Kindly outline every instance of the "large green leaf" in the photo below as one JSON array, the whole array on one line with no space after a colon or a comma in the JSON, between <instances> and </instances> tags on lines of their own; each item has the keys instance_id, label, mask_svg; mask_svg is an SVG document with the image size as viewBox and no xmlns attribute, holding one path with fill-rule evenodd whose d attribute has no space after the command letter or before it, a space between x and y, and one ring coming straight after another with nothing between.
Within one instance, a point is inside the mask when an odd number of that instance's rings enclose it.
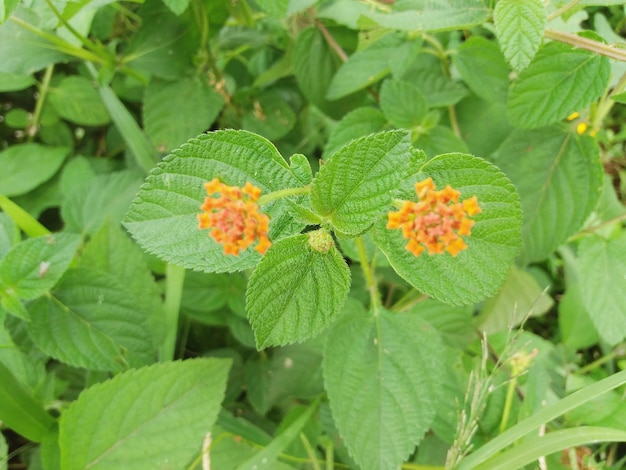
<instances>
[{"instance_id":1,"label":"large green leaf","mask_svg":"<svg viewBox=\"0 0 626 470\"><path fill-rule=\"evenodd\" d=\"M528 67L522 71L510 89L508 105L510 121L516 126L524 128L536 128L562 120L575 111L580 111L602 95L608 82L610 74L610 66L609 59L597 54L561 43L553 42L545 45L540 49Z\"/></svg>"},{"instance_id":2,"label":"large green leaf","mask_svg":"<svg viewBox=\"0 0 626 470\"><path fill-rule=\"evenodd\" d=\"M380 107L386 117L395 127L411 129L421 123L429 109L425 98L419 90L411 84L403 81L393 80L386 80L383 84L380 91Z\"/></svg>"},{"instance_id":3,"label":"large green leaf","mask_svg":"<svg viewBox=\"0 0 626 470\"><path fill-rule=\"evenodd\" d=\"M0 289L4 292L8 291L23 299L33 299L42 295L52 288L59 280L70 264L81 240L79 236L66 233L59 233L52 235L47 235L26 240L14 246L0 262Z\"/></svg>"},{"instance_id":4,"label":"large green leaf","mask_svg":"<svg viewBox=\"0 0 626 470\"><path fill-rule=\"evenodd\" d=\"M9 215L4 212L0 212L0 260L7 254L12 247L20 241L20 234L18 226L13 221Z\"/></svg>"},{"instance_id":5,"label":"large green leaf","mask_svg":"<svg viewBox=\"0 0 626 470\"><path fill-rule=\"evenodd\" d=\"M332 237L322 229L282 240L273 245L262 259L249 282L247 293L247 308L249 318L255 333L257 348L262 348L299 342L316 335L329 326L343 304L348 293L350 285L350 272L342 257L333 245Z\"/></svg>"},{"instance_id":6,"label":"large green leaf","mask_svg":"<svg viewBox=\"0 0 626 470\"><path fill-rule=\"evenodd\" d=\"M394 4L393 9L390 13L372 12L365 13L366 16L385 28L413 31L417 30L430 31L438 31L468 28L486 21L489 17L490 11L488 4L483 0L440 0L436 1L428 0L397 0Z\"/></svg>"},{"instance_id":7,"label":"large green leaf","mask_svg":"<svg viewBox=\"0 0 626 470\"><path fill-rule=\"evenodd\" d=\"M509 86L509 68L501 51L495 43L480 36L473 36L460 46L457 54L453 56L453 62L465 82L474 93L483 99L490 102L505 102Z\"/></svg>"},{"instance_id":8,"label":"large green leaf","mask_svg":"<svg viewBox=\"0 0 626 470\"><path fill-rule=\"evenodd\" d=\"M541 0L502 0L497 3L494 13L494 21L497 35L503 52L507 60L515 70L522 70L530 63L542 42L546 16L545 8Z\"/></svg>"},{"instance_id":9,"label":"large green leaf","mask_svg":"<svg viewBox=\"0 0 626 470\"><path fill-rule=\"evenodd\" d=\"M522 256L524 262L538 261L543 259L580 228L595 206L599 196L602 183L602 171L598 158L598 148L592 138L563 130L560 126L534 130L517 130L507 138L493 156L493 160L511 179L520 193L524 213L523 234L524 246Z\"/></svg>"},{"instance_id":10,"label":"large green leaf","mask_svg":"<svg viewBox=\"0 0 626 470\"><path fill-rule=\"evenodd\" d=\"M81 267L68 270L58 286L49 296L39 298L28 305L31 321L27 326L29 334L39 348L51 356L69 365L96 370L120 371L128 367L139 367L153 362L156 355L150 306L141 304L143 299L129 292L125 283L105 271L91 267Z\"/></svg>"},{"instance_id":11,"label":"large green leaf","mask_svg":"<svg viewBox=\"0 0 626 470\"><path fill-rule=\"evenodd\" d=\"M89 126L98 126L107 124L110 120L109 114L93 84L86 78L79 76L70 76L62 79L58 86L51 88L49 98L52 105L61 117L77 124Z\"/></svg>"},{"instance_id":12,"label":"large green leaf","mask_svg":"<svg viewBox=\"0 0 626 470\"><path fill-rule=\"evenodd\" d=\"M341 121L333 128L328 138L324 151L324 158L329 158L333 153L352 140L376 132L382 131L387 123L385 117L379 110L369 107L364 107L356 109L345 115Z\"/></svg>"},{"instance_id":13,"label":"large green leaf","mask_svg":"<svg viewBox=\"0 0 626 470\"><path fill-rule=\"evenodd\" d=\"M333 78L326 95L327 99L334 100L353 93L377 82L391 72L390 61L400 49L404 41L401 34L390 33L367 48L356 52L341 66Z\"/></svg>"},{"instance_id":14,"label":"large green leaf","mask_svg":"<svg viewBox=\"0 0 626 470\"><path fill-rule=\"evenodd\" d=\"M422 254L417 258L405 248L407 241L399 230L386 229L386 218L381 218L375 227L375 241L385 254L396 271L415 288L443 302L455 305L467 305L484 299L494 294L504 281L511 265L521 246L521 211L519 197L509 179L496 167L483 159L465 154L444 154L431 159L422 166L419 172L406 181L399 197L408 200L416 199L414 184L431 176L438 189L442 189L448 184L461 192L461 201L475 195L483 212L473 217L475 223L470 236L465 237L467 248L454 257L447 253L436 255Z\"/></svg>"},{"instance_id":15,"label":"large green leaf","mask_svg":"<svg viewBox=\"0 0 626 470\"><path fill-rule=\"evenodd\" d=\"M608 241L596 236L587 238L581 242L579 249L579 287L583 301L596 328L602 339L613 346L623 340L626 335L626 311L624 307L626 303L626 242L626 234L621 234L616 238Z\"/></svg>"},{"instance_id":16,"label":"large green leaf","mask_svg":"<svg viewBox=\"0 0 626 470\"><path fill-rule=\"evenodd\" d=\"M366 230L391 203L391 191L397 187L397 182L403 179L403 171L408 163L410 154L410 143L406 131L388 131L364 137L351 142L335 153L329 162L323 165L313 182L311 196L312 206L318 214L330 220L337 231L346 235L355 236Z\"/></svg>"},{"instance_id":17,"label":"large green leaf","mask_svg":"<svg viewBox=\"0 0 626 470\"><path fill-rule=\"evenodd\" d=\"M289 187L301 187L302 183L294 176L289 167L272 143L261 137L245 131L224 130L198 136L174 151L161 162L150 174L126 216L125 225L136 240L148 251L169 262L193 269L209 272L230 272L250 268L258 263L260 256L254 249L245 250L238 256L224 256L222 247L203 231L198 230L197 214L206 195L203 183L217 177L229 185L243 186L247 181L262 189L264 194ZM270 239L274 241L301 231L302 225L294 222L289 214L290 200L281 199L262 207L270 218Z\"/></svg>"},{"instance_id":18,"label":"large green leaf","mask_svg":"<svg viewBox=\"0 0 626 470\"><path fill-rule=\"evenodd\" d=\"M8 19L11 14L18 4L19 0L2 0L0 3L0 23L1 23Z\"/></svg>"},{"instance_id":19,"label":"large green leaf","mask_svg":"<svg viewBox=\"0 0 626 470\"><path fill-rule=\"evenodd\" d=\"M326 387L334 419L344 441L354 459L364 470L392 469L399 468L430 427L435 416L439 388L441 384L444 365L440 352L444 347L436 331L417 315L392 313L382 309L373 315L355 307L343 317L328 335L323 364Z\"/></svg>"},{"instance_id":20,"label":"large green leaf","mask_svg":"<svg viewBox=\"0 0 626 470\"><path fill-rule=\"evenodd\" d=\"M65 147L50 147L35 143L25 143L11 146L0 152L0 194L10 197L25 194L51 178L61 166L68 154L70 149Z\"/></svg>"},{"instance_id":21,"label":"large green leaf","mask_svg":"<svg viewBox=\"0 0 626 470\"><path fill-rule=\"evenodd\" d=\"M84 391L74 403L61 415L60 427L61 467L68 470L91 468L95 469L120 468L135 470L150 468L170 469L185 467L201 450L203 441L215 422L224 393L230 361L223 359L207 359L203 358L155 365L137 370L128 371Z\"/></svg>"},{"instance_id":22,"label":"large green leaf","mask_svg":"<svg viewBox=\"0 0 626 470\"><path fill-rule=\"evenodd\" d=\"M187 77L171 82L155 79L151 80L145 92L143 112L143 117L146 133L160 153L169 151L208 129L221 111L224 103L222 96L204 81L196 77ZM176 109L176 119L172 118L172 109Z\"/></svg>"},{"instance_id":23,"label":"large green leaf","mask_svg":"<svg viewBox=\"0 0 626 470\"><path fill-rule=\"evenodd\" d=\"M293 110L279 93L272 91L266 91L254 97L254 101L247 106L241 121L243 129L259 134L268 139L274 141L284 137L294 126L296 122L296 116Z\"/></svg>"}]
</instances>

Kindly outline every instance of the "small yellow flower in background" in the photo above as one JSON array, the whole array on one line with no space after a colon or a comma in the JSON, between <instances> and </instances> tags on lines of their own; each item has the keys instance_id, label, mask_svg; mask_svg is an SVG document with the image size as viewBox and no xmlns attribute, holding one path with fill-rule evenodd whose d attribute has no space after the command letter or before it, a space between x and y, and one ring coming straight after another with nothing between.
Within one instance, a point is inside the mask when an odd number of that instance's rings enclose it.
<instances>
[{"instance_id":1,"label":"small yellow flower in background","mask_svg":"<svg viewBox=\"0 0 626 470\"><path fill-rule=\"evenodd\" d=\"M569 121L571 121L579 117L580 115L580 113L576 111L572 113L566 118Z\"/></svg>"},{"instance_id":2,"label":"small yellow flower in background","mask_svg":"<svg viewBox=\"0 0 626 470\"><path fill-rule=\"evenodd\" d=\"M246 249L258 240L258 244L255 248L259 253L264 254L271 244L268 238L269 222L268 216L260 212L257 202L262 190L248 182L242 188L224 184L215 178L204 185L208 195L200 208L204 212L197 215L199 222L199 229L211 229L210 235L214 240L224 246L224 253L238 256L240 251Z\"/></svg>"},{"instance_id":3,"label":"small yellow flower in background","mask_svg":"<svg viewBox=\"0 0 626 470\"><path fill-rule=\"evenodd\" d=\"M467 217L481 212L476 195L459 203L460 192L447 185L443 190L436 191L432 177L415 185L418 202L404 201L398 212L388 212L387 229L401 229L404 238L409 240L405 248L417 257L427 249L429 255L441 254L445 251L454 256L468 247L461 237L471 235L471 229L475 222Z\"/></svg>"}]
</instances>

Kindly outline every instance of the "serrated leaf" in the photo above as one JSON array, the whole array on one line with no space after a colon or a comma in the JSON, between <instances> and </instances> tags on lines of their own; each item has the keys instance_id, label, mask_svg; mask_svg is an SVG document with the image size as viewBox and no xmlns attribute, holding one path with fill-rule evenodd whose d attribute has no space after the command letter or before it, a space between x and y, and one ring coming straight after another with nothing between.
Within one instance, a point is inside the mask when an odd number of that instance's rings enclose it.
<instances>
[{"instance_id":1,"label":"serrated leaf","mask_svg":"<svg viewBox=\"0 0 626 470\"><path fill-rule=\"evenodd\" d=\"M481 98L490 102L501 102L506 101L509 87L509 68L502 53L497 44L479 36L473 36L462 44L458 49L458 53L453 56L453 62L468 87Z\"/></svg>"},{"instance_id":2,"label":"serrated leaf","mask_svg":"<svg viewBox=\"0 0 626 470\"><path fill-rule=\"evenodd\" d=\"M21 195L29 192L48 180L56 173L69 153L70 149L65 147L50 147L35 143L25 143L11 146L0 152L0 188L0 193L8 197Z\"/></svg>"},{"instance_id":3,"label":"serrated leaf","mask_svg":"<svg viewBox=\"0 0 626 470\"><path fill-rule=\"evenodd\" d=\"M428 107L441 107L453 105L457 103L468 94L468 90L460 82L452 80L444 75L440 69L428 68L419 68L419 62L417 69L409 69L403 76L402 80L409 82L418 88L426 100Z\"/></svg>"},{"instance_id":4,"label":"serrated leaf","mask_svg":"<svg viewBox=\"0 0 626 470\"><path fill-rule=\"evenodd\" d=\"M363 50L355 52L339 69L333 78L326 95L327 99L332 100L340 98L367 87L375 83L390 73L391 69L389 64L390 58L403 42L403 37L399 34L392 33L385 36L367 48Z\"/></svg>"},{"instance_id":5,"label":"serrated leaf","mask_svg":"<svg viewBox=\"0 0 626 470\"><path fill-rule=\"evenodd\" d=\"M151 320L152 312L147 305L142 305L137 297L128 291L125 284L112 275L98 269L84 267L68 270L55 290L48 296L39 298L28 305L31 321L27 327L30 336L40 349L56 359L69 365L91 369L117 372L129 367L139 367L153 362L156 355Z\"/></svg>"},{"instance_id":6,"label":"serrated leaf","mask_svg":"<svg viewBox=\"0 0 626 470\"><path fill-rule=\"evenodd\" d=\"M595 206L599 196L602 183L602 170L598 158L599 149L592 138L565 131L558 126L534 130L517 130L510 135L492 157L493 161L510 177L520 194L524 214L523 231L524 246L522 256L524 262L539 261L543 259L580 228Z\"/></svg>"},{"instance_id":7,"label":"serrated leaf","mask_svg":"<svg viewBox=\"0 0 626 470\"><path fill-rule=\"evenodd\" d=\"M107 221L119 223L130 205L138 190L142 179L139 174L130 170L125 170L119 172L109 173L93 177L88 185L82 185L78 187L66 197L62 204L61 213L66 225L67 230L80 233L93 234Z\"/></svg>"},{"instance_id":8,"label":"serrated leaf","mask_svg":"<svg viewBox=\"0 0 626 470\"><path fill-rule=\"evenodd\" d=\"M374 108L365 107L355 109L344 116L341 120L332 130L330 134L326 145L324 149L324 158L327 159L337 150L354 139L365 136L372 133L382 131L386 124L386 119L380 111Z\"/></svg>"},{"instance_id":9,"label":"serrated leaf","mask_svg":"<svg viewBox=\"0 0 626 470\"><path fill-rule=\"evenodd\" d=\"M81 76L70 76L62 79L58 86L51 88L49 98L51 104L61 117L76 124L90 126L98 126L107 124L110 120L109 114L97 90L89 80Z\"/></svg>"},{"instance_id":10,"label":"serrated leaf","mask_svg":"<svg viewBox=\"0 0 626 470\"><path fill-rule=\"evenodd\" d=\"M395 127L411 129L421 123L425 116L428 110L426 99L418 89L412 85L406 82L395 80L386 80L383 84L380 91L380 107L386 117Z\"/></svg>"},{"instance_id":11,"label":"serrated leaf","mask_svg":"<svg viewBox=\"0 0 626 470\"><path fill-rule=\"evenodd\" d=\"M242 118L242 127L246 130L259 134L270 140L277 140L285 136L294 127L296 120L296 115L292 109L282 97L276 92L269 91L263 93L254 99L253 105L247 109Z\"/></svg>"},{"instance_id":12,"label":"serrated leaf","mask_svg":"<svg viewBox=\"0 0 626 470\"><path fill-rule=\"evenodd\" d=\"M209 129L223 107L224 98L204 81L197 77L186 77L172 82L155 79L151 80L146 89L143 110L143 118L146 133L159 152L168 152L195 136ZM172 109L176 109L176 117L172 113Z\"/></svg>"},{"instance_id":13,"label":"serrated leaf","mask_svg":"<svg viewBox=\"0 0 626 470\"><path fill-rule=\"evenodd\" d=\"M336 231L348 236L355 236L366 230L391 203L391 192L403 178L403 172L408 163L410 143L406 131L388 131L364 137L349 143L334 154L330 161L323 166L313 181L311 195L312 206L318 214L329 219Z\"/></svg>"},{"instance_id":14,"label":"serrated leaf","mask_svg":"<svg viewBox=\"0 0 626 470\"><path fill-rule=\"evenodd\" d=\"M253 249L246 250L236 257L223 255L223 247L216 242L204 231L198 230L197 214L206 195L203 183L217 177L229 185L243 186L247 180L262 190L264 194L290 187L303 187L272 143L261 137L245 131L225 130L199 136L175 150L160 163L150 174L126 216L125 226L144 249L171 263L206 272L229 272L247 269L259 263L260 255ZM270 218L270 240L275 241L299 232L304 226L293 221L289 214L290 200L281 199L262 207Z\"/></svg>"},{"instance_id":15,"label":"serrated leaf","mask_svg":"<svg viewBox=\"0 0 626 470\"><path fill-rule=\"evenodd\" d=\"M176 15L180 15L185 12L188 7L190 0L164 0L164 4Z\"/></svg>"},{"instance_id":16,"label":"serrated leaf","mask_svg":"<svg viewBox=\"0 0 626 470\"><path fill-rule=\"evenodd\" d=\"M355 461L365 470L373 470L399 468L430 427L436 413L438 390L441 384L444 365L440 352L444 347L436 331L415 314L399 314L380 309L377 315L368 314L359 308L346 314L330 332L326 345L323 364L325 382L334 420L346 445Z\"/></svg>"},{"instance_id":17,"label":"serrated leaf","mask_svg":"<svg viewBox=\"0 0 626 470\"><path fill-rule=\"evenodd\" d=\"M210 431L216 419L225 389L230 360L204 358L156 365L119 374L112 379L89 388L62 414L60 425L61 467L68 470L91 468L122 468L130 470L142 470L146 468L181 468L200 452L204 438ZM178 429L172 433L172 425Z\"/></svg>"},{"instance_id":18,"label":"serrated leaf","mask_svg":"<svg viewBox=\"0 0 626 470\"><path fill-rule=\"evenodd\" d=\"M419 30L428 31L442 31L456 29L464 29L481 23L489 19L490 9L484 0L439 0L435 2L428 0L397 0L393 5L393 10L389 13L384 13L373 11L365 13L366 16L385 28L413 31Z\"/></svg>"},{"instance_id":19,"label":"serrated leaf","mask_svg":"<svg viewBox=\"0 0 626 470\"><path fill-rule=\"evenodd\" d=\"M601 338L610 345L614 345L623 340L626 335L626 312L624 308L626 297L626 240L626 234L621 234L616 238L608 241L596 236L588 237L581 242L579 249L579 260L578 264L579 286L583 302Z\"/></svg>"},{"instance_id":20,"label":"serrated leaf","mask_svg":"<svg viewBox=\"0 0 626 470\"><path fill-rule=\"evenodd\" d=\"M546 13L545 8L541 0L501 0L496 5L494 12L494 20L496 32L502 50L507 60L514 70L523 70L531 61L538 49L542 41L546 19Z\"/></svg>"},{"instance_id":21,"label":"serrated leaf","mask_svg":"<svg viewBox=\"0 0 626 470\"><path fill-rule=\"evenodd\" d=\"M42 295L48 291L59 281L71 262L81 240L77 235L65 233L59 233L29 239L21 242L13 247L2 260L0 264L0 291L8 292L24 299L33 299Z\"/></svg>"},{"instance_id":22,"label":"serrated leaf","mask_svg":"<svg viewBox=\"0 0 626 470\"><path fill-rule=\"evenodd\" d=\"M413 142L414 146L421 149L428 155L435 155L452 152L458 152L465 153L469 151L464 141L457 137L455 133L448 126L437 125L423 134L421 134L417 140Z\"/></svg>"},{"instance_id":23,"label":"serrated leaf","mask_svg":"<svg viewBox=\"0 0 626 470\"><path fill-rule=\"evenodd\" d=\"M350 275L347 265L334 246L324 249L315 249L311 237L319 236L321 232L309 232L309 233L281 240L272 246L261 260L249 282L246 297L246 307L249 319L254 331L258 349L302 341L316 335L329 326L343 304L348 293L350 285ZM325 234L332 244L332 239L329 234Z\"/></svg>"},{"instance_id":24,"label":"serrated leaf","mask_svg":"<svg viewBox=\"0 0 626 470\"><path fill-rule=\"evenodd\" d=\"M510 90L508 102L509 119L513 125L523 128L536 128L560 121L576 111L580 111L600 97L604 91L610 76L609 58L561 43L552 42L541 47L530 65L522 71Z\"/></svg>"},{"instance_id":25,"label":"serrated leaf","mask_svg":"<svg viewBox=\"0 0 626 470\"><path fill-rule=\"evenodd\" d=\"M20 241L20 234L19 229L8 214L0 211L0 260L7 254L12 247Z\"/></svg>"},{"instance_id":26,"label":"serrated leaf","mask_svg":"<svg viewBox=\"0 0 626 470\"><path fill-rule=\"evenodd\" d=\"M480 317L481 321L480 329L488 334L514 328L531 316L538 316L543 314L553 306L553 300L541 287L533 276L527 272L513 266L502 287L496 295L485 302L482 307Z\"/></svg>"},{"instance_id":27,"label":"serrated leaf","mask_svg":"<svg viewBox=\"0 0 626 470\"><path fill-rule=\"evenodd\" d=\"M475 222L471 235L463 239L469 247L454 257L447 253L429 256L425 253L417 257L405 249L407 242L400 230L390 230L386 228L386 218L380 218L375 227L375 241L385 254L398 274L418 290L443 302L455 305L466 305L482 300L495 293L505 279L511 265L521 246L521 211L519 197L509 179L495 166L480 158L464 154L444 154L431 159L421 167L421 172L408 179L403 186L402 199L415 200L414 183L432 177L436 187L442 189L448 184L461 192L461 200L476 195L482 212L472 218Z\"/></svg>"}]
</instances>

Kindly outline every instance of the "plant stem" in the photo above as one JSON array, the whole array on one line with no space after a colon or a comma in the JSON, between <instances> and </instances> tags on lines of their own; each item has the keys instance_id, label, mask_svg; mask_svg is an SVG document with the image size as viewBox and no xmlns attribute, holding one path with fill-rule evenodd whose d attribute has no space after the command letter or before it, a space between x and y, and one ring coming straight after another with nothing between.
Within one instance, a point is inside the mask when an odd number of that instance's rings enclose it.
<instances>
[{"instance_id":1,"label":"plant stem","mask_svg":"<svg viewBox=\"0 0 626 470\"><path fill-rule=\"evenodd\" d=\"M571 0L569 3L554 11L554 12L547 16L546 21L548 22L553 20L577 5L580 1L581 0Z\"/></svg>"},{"instance_id":2,"label":"plant stem","mask_svg":"<svg viewBox=\"0 0 626 470\"><path fill-rule=\"evenodd\" d=\"M366 249L363 237L359 237L355 239L361 268L365 278L366 284L370 294L371 304L375 316L378 316L378 308L380 304L379 294L376 280L371 266L368 260Z\"/></svg>"},{"instance_id":3,"label":"plant stem","mask_svg":"<svg viewBox=\"0 0 626 470\"><path fill-rule=\"evenodd\" d=\"M579 371L580 374L585 374L599 367L606 363L618 358L624 357L626 354L626 349L624 345L621 345L616 347L613 351L586 365L580 368Z\"/></svg>"},{"instance_id":4,"label":"plant stem","mask_svg":"<svg viewBox=\"0 0 626 470\"><path fill-rule=\"evenodd\" d=\"M321 32L329 46L338 56L342 61L342 62L346 62L348 60L348 56L334 38L329 32L325 26L319 19L315 18L315 24L318 30Z\"/></svg>"},{"instance_id":5,"label":"plant stem","mask_svg":"<svg viewBox=\"0 0 626 470\"><path fill-rule=\"evenodd\" d=\"M303 186L305 187L292 188L288 188L280 190L275 191L266 195L260 197L258 201L259 206L265 205L278 199L294 195L305 194L310 192L310 186Z\"/></svg>"},{"instance_id":6,"label":"plant stem","mask_svg":"<svg viewBox=\"0 0 626 470\"><path fill-rule=\"evenodd\" d=\"M505 402L502 416L499 428L499 432L503 433L506 429L509 418L515 392L517 381L517 376L513 376L509 380Z\"/></svg>"},{"instance_id":7,"label":"plant stem","mask_svg":"<svg viewBox=\"0 0 626 470\"><path fill-rule=\"evenodd\" d=\"M166 337L159 350L159 360L162 362L173 360L177 336L179 314L185 274L185 268L178 266L169 263L166 268L166 284L164 308L166 329Z\"/></svg>"},{"instance_id":8,"label":"plant stem","mask_svg":"<svg viewBox=\"0 0 626 470\"><path fill-rule=\"evenodd\" d=\"M572 235L566 242L571 242L577 240L586 236L587 235L592 234L603 228L626 219L626 213L607 220L603 222L593 226L583 229L576 234Z\"/></svg>"},{"instance_id":9,"label":"plant stem","mask_svg":"<svg viewBox=\"0 0 626 470\"><path fill-rule=\"evenodd\" d=\"M8 215L22 231L30 237L35 237L50 234L50 231L31 215L4 195L0 194L0 209Z\"/></svg>"},{"instance_id":10,"label":"plant stem","mask_svg":"<svg viewBox=\"0 0 626 470\"><path fill-rule=\"evenodd\" d=\"M31 142L36 134L38 129L38 125L46 98L49 90L50 81L54 70L54 64L50 64L46 69L41 83L38 87L39 92L32 120L27 129L28 142Z\"/></svg>"},{"instance_id":11,"label":"plant stem","mask_svg":"<svg viewBox=\"0 0 626 470\"><path fill-rule=\"evenodd\" d=\"M391 308L392 311L405 311L407 310L416 304L428 298L428 296L416 290L411 290L396 302Z\"/></svg>"},{"instance_id":12,"label":"plant stem","mask_svg":"<svg viewBox=\"0 0 626 470\"><path fill-rule=\"evenodd\" d=\"M571 45L578 48L587 50L620 61L626 61L626 50L621 50L605 44L583 37L577 35L554 30L547 27L544 32L544 36L549 39L551 39Z\"/></svg>"}]
</instances>

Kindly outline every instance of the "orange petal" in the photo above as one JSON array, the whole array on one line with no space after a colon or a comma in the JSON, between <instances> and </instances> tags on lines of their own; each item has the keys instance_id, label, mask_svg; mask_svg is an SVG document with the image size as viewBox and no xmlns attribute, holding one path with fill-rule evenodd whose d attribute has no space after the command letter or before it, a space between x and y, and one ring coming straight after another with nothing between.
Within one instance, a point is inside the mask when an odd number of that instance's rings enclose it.
<instances>
[{"instance_id":1,"label":"orange petal","mask_svg":"<svg viewBox=\"0 0 626 470\"><path fill-rule=\"evenodd\" d=\"M463 208L467 213L468 215L472 216L478 214L482 212L482 210L478 204L477 198L478 197L474 196L470 198L463 201Z\"/></svg>"},{"instance_id":2,"label":"orange petal","mask_svg":"<svg viewBox=\"0 0 626 470\"><path fill-rule=\"evenodd\" d=\"M459 252L467 248L466 244L461 238L457 238L456 240L451 243L446 247L446 251L448 251L452 256L456 257Z\"/></svg>"}]
</instances>

